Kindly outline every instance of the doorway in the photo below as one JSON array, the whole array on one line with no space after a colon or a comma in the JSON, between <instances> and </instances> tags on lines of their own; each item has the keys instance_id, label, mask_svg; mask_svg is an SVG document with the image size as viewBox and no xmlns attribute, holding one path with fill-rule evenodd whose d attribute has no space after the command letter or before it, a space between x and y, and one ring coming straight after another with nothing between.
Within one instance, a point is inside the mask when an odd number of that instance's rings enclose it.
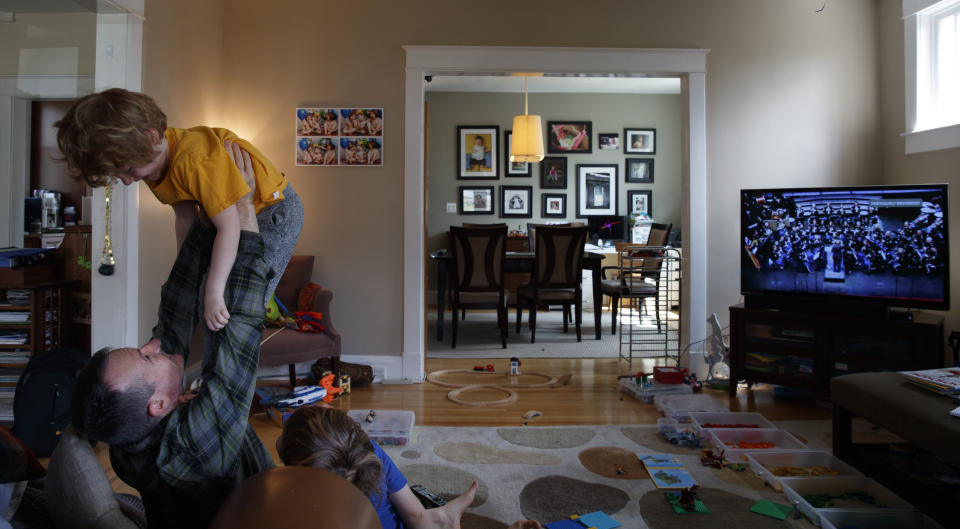
<instances>
[{"instance_id":1,"label":"doorway","mask_svg":"<svg viewBox=\"0 0 960 529\"><path fill-rule=\"evenodd\" d=\"M705 62L706 50L471 47L405 46L406 57L405 98L404 238L402 379L409 382L424 381L424 353L426 341L425 251L424 152L424 76L445 72L514 72L545 71L561 73L592 73L677 75L682 79L682 96L684 101L682 171L683 188L682 211L686 272L682 280L681 347L690 342L690 337L704 335L706 327L706 234L705 215L700 214L706 207Z\"/></svg>"}]
</instances>

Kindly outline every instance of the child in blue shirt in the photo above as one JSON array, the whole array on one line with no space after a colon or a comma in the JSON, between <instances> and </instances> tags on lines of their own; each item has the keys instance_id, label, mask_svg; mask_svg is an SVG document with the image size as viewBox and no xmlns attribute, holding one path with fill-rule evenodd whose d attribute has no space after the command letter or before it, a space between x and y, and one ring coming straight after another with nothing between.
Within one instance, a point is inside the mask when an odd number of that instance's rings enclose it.
<instances>
[{"instance_id":1,"label":"child in blue shirt","mask_svg":"<svg viewBox=\"0 0 960 529\"><path fill-rule=\"evenodd\" d=\"M383 529L413 529L442 528L459 529L461 515L472 502L479 485L475 481L464 494L437 508L425 509L410 489L406 479L386 453L363 432L362 428L342 410L318 406L300 407L284 424L282 435L277 441L277 449L281 459L286 465L309 466L326 470L349 480L368 497L376 510ZM540 529L541 525L536 521L524 520L513 523L509 529Z\"/></svg>"}]
</instances>

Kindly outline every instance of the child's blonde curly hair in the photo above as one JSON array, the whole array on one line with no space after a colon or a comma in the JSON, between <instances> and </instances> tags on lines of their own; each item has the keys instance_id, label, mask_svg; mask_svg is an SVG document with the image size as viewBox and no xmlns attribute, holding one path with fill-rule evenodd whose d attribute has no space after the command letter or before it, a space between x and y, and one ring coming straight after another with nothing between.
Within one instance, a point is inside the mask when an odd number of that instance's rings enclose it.
<instances>
[{"instance_id":1,"label":"child's blonde curly hair","mask_svg":"<svg viewBox=\"0 0 960 529\"><path fill-rule=\"evenodd\" d=\"M166 116L151 97L141 93L116 88L88 95L75 102L61 119L53 125L58 128L57 141L63 156L60 160L67 163L71 176L94 187L104 186L123 169L146 165L156 157L155 142L157 137L162 138L167 125ZM156 131L157 136L146 133L150 129Z\"/></svg>"}]
</instances>

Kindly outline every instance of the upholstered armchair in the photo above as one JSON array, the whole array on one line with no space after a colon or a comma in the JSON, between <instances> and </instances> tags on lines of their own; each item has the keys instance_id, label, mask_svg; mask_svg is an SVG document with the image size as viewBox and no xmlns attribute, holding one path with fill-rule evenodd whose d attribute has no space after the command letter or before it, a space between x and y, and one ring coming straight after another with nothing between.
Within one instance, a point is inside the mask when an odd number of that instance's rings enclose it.
<instances>
[{"instance_id":1,"label":"upholstered armchair","mask_svg":"<svg viewBox=\"0 0 960 529\"><path fill-rule=\"evenodd\" d=\"M320 333L299 332L293 329L270 327L264 328L259 363L261 367L289 365L290 385L296 385L295 363L331 358L335 366L341 354L341 337L334 327L331 315L330 306L333 295L331 291L322 288L316 290L310 310L322 313L321 324L325 329ZM290 311L297 310L301 289L311 281L314 262L314 255L295 255L291 259L275 291L275 297Z\"/></svg>"}]
</instances>

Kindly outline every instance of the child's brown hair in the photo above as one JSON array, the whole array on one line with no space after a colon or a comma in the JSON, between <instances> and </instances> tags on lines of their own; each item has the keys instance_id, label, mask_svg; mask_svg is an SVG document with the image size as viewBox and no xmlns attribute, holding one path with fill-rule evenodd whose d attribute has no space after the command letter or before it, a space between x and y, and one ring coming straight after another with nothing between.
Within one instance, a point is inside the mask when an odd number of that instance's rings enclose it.
<instances>
[{"instance_id":1,"label":"child's brown hair","mask_svg":"<svg viewBox=\"0 0 960 529\"><path fill-rule=\"evenodd\" d=\"M166 116L151 97L141 93L115 88L85 96L74 103L62 118L53 125L58 128L57 141L63 156L60 160L66 162L72 176L95 187L106 185L110 179L126 168L146 165L156 157L155 140L162 137L166 128ZM147 134L148 129L154 129L158 136Z\"/></svg>"},{"instance_id":2,"label":"child's brown hair","mask_svg":"<svg viewBox=\"0 0 960 529\"><path fill-rule=\"evenodd\" d=\"M306 406L296 410L284 423L282 436L278 440L277 447L281 460L287 465L315 467L326 470L345 478L359 488L364 494L369 495L376 490L379 483L382 467L369 438L359 425L342 410L317 406Z\"/></svg>"}]
</instances>

